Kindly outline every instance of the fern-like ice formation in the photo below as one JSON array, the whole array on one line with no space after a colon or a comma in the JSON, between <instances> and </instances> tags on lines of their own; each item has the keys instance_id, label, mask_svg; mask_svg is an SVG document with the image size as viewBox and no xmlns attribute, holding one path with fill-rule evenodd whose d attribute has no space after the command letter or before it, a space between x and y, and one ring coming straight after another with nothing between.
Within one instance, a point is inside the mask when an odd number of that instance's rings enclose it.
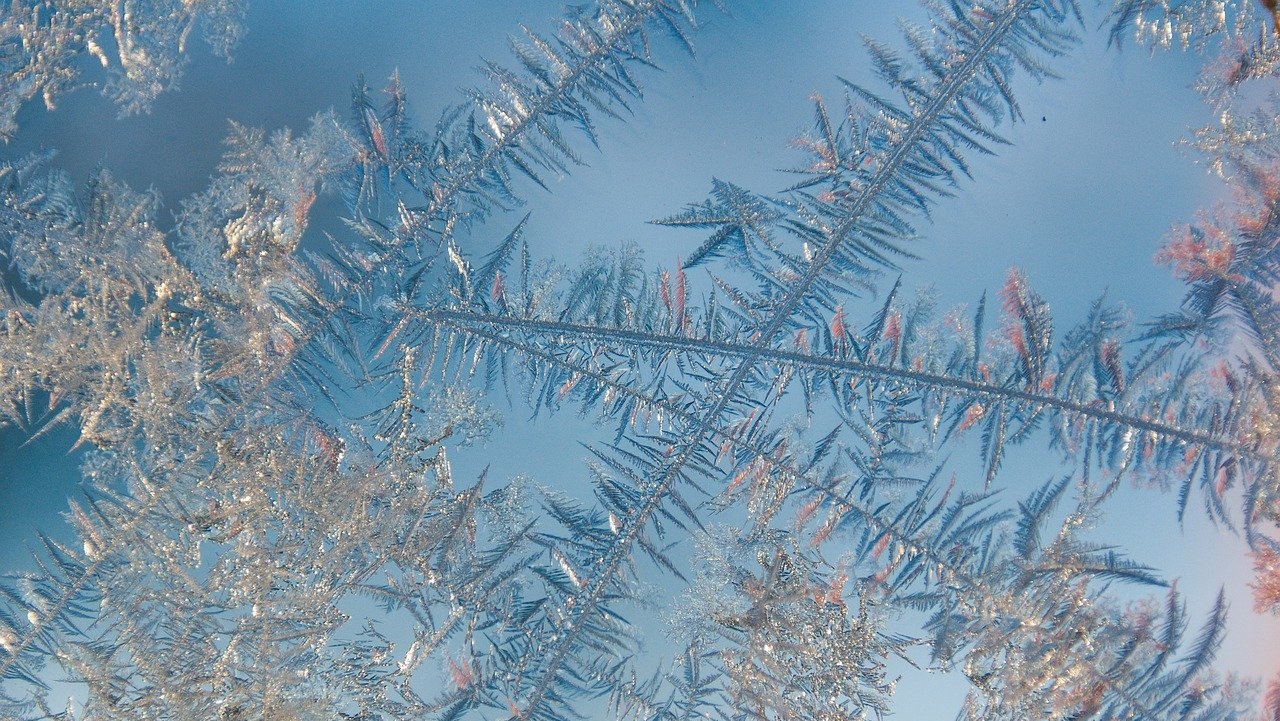
<instances>
[{"instance_id":1,"label":"fern-like ice formation","mask_svg":"<svg viewBox=\"0 0 1280 721\"><path fill-rule=\"evenodd\" d=\"M483 259L465 248L491 215L580 162L575 143L597 144L596 120L626 116L657 31L688 47L703 10L688 0L606 0L570 11L554 38L529 31L511 46L518 66L484 65L487 83L425 133L413 124L396 78L381 108L358 81L349 120L324 112L300 135L233 127L223 165L207 191L184 201L173 235L157 229L155 195L131 191L102 170L81 190L33 157L4 164L0 226L16 280L6 297L0 356L0 420L40 434L59 422L78 425L90 493L70 510L82 548L45 540L36 571L3 586L0 633L3 714L19 718L571 718L611 712L620 718L880 718L894 706L891 664L903 661L964 676L972 685L961 718L1244 719L1247 698L1210 668L1226 624L1221 598L1193 640L1179 594L1135 606L1112 595L1110 583L1166 587L1156 572L1087 537L1125 477L1154 477L1244 531L1259 563L1260 604L1275 585L1276 462L1275 163L1265 116L1223 120L1196 141L1240 190L1239 212L1181 230L1161 255L1190 286L1186 303L1135 337L1105 299L1058 340L1048 306L1016 271L999 292L1001 313L938 313L927 295L911 301L883 275L915 260L910 245L931 206L960 192L970 156L1005 146L999 125L1021 118L1012 78L1044 79L1086 25L1073 0L1008 0L931 4L928 27L904 26L905 52L868 40L870 59L893 97L851 83L839 114L819 98L793 186L770 197L716 179L710 197L657 223L711 232L680 269L649 270L635 248L599 253L561 274L535 264L522 221ZM9 55L8 118L27 97L61 93L75 52L95 53L102 23L116 28L126 110L172 83L185 33L207 10L217 39L237 8L123 6L137 19L111 25L120 4L101 10L16 3L0 29L40 36ZM504 390L552 412L572 402L615 423L614 440L589 446L593 502L525 480L455 480L447 451L484 437L500 419L484 399ZM1112 32L1206 47L1221 36L1226 76L1204 75L1209 101L1230 109L1240 82L1271 75L1269 33L1244 49L1257 13L1232 2L1116 2ZM664 660L642 648L636 617L654 575L690 585L680 649ZM1060 479L1030 488L1000 472L1008 447L1047 443L1066 461ZM303 240L318 195L345 200L348 233L321 251ZM79 684L84 704L61 715L49 707L50 667ZM957 478L940 458L976 434L981 477ZM1215 356L1205 339L1239 337L1243 356ZM692 567L677 546L694 537L704 550ZM706 288L685 275L695 265L711 271ZM128 63L162 57L146 74Z\"/></svg>"},{"instance_id":2,"label":"fern-like ice formation","mask_svg":"<svg viewBox=\"0 0 1280 721\"><path fill-rule=\"evenodd\" d=\"M120 106L122 115L146 111L157 96L177 84L186 61L186 44L197 27L218 56L229 57L242 32L243 3L239 0L175 0L108 2L100 0L51 1L47 0L14 0L0 10L0 88L0 140L10 140L17 130L16 117L23 102L38 96L50 110L61 95L84 84L77 66L84 55L90 55L109 72L101 91Z\"/></svg>"}]
</instances>

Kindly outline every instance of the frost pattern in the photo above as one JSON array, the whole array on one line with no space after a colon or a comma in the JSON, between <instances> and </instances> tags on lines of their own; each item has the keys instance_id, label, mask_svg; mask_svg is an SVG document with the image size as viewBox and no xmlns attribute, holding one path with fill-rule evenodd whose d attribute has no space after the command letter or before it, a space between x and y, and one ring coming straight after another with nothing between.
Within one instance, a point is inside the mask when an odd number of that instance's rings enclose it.
<instances>
[{"instance_id":1,"label":"frost pattern","mask_svg":"<svg viewBox=\"0 0 1280 721\"><path fill-rule=\"evenodd\" d=\"M59 96L83 84L76 66L81 55L91 55L109 73L101 91L119 105L123 115L145 112L156 97L177 84L186 61L184 55L190 35L199 28L216 55L229 58L242 32L243 0L58 0L13 0L0 11L0 113L0 140L9 140L17 130L16 116L23 103L38 96L52 110Z\"/></svg>"},{"instance_id":2,"label":"frost pattern","mask_svg":"<svg viewBox=\"0 0 1280 721\"><path fill-rule=\"evenodd\" d=\"M1222 50L1202 82L1222 121L1195 141L1239 192L1235 205L1176 231L1160 257L1189 288L1183 306L1132 333L1127 312L1102 298L1066 332L1024 275L1013 270L994 302L948 312L882 278L913 259L911 243L929 209L960 191L969 156L1005 145L999 126L1022 116L1010 82L1017 73L1044 79L1089 23L1072 0L999 0L931 5L927 27L904 26L904 50L866 42L885 90L848 84L843 104L817 98L790 189L766 196L727 182L657 223L704 234L682 268L650 269L635 247L596 252L572 269L535 263L523 220L480 259L465 247L495 211L522 204L522 188L580 163L576 143L598 144L597 120L626 116L658 32L689 48L704 10L689 0L604 0L569 12L557 34L512 40L515 67L486 64L486 84L427 131L414 123L396 77L380 105L358 80L348 119L322 113L300 134L233 127L223 165L206 191L183 202L173 235L157 229L155 195L129 190L103 170L81 189L29 157L0 167L2 249L14 268L0 343L0 419L38 435L61 422L78 426L90 494L69 511L81 548L43 539L38 571L0 584L0 713L17 718L138 719L565 719L609 713L624 719L877 719L893 710L892 662L963 676L971 685L960 719L1240 719L1250 714L1248 686L1212 670L1227 614L1221 597L1193 635L1182 598L1157 572L1089 536L1122 481L1135 478L1178 489L1180 514L1196 499L1214 519L1241 527L1256 559L1258 607L1274 609L1277 506L1277 253L1280 193L1268 114L1236 116L1240 83L1272 75L1270 34L1252 44L1248 10L1228 2L1115 2L1111 32ZM184 36L200 16L228 43L236 6L149 7L126 3L101 10L14 5L3 32L38 32L56 65L97 47L93 27L116 27L126 110L171 83ZM616 426L614 440L589 446L590 499L527 480L455 479L448 450L483 440L503 418L489 404L502 391L549 413L575 406ZM640 624L656 578L688 586L669 658L654 658ZM1001 471L1007 449L1044 443L1064 461L1062 477L1029 490ZM71 81L18 57L5 103L61 92ZM319 196L345 202L347 234L326 244L307 236ZM47 698L53 668L83 688L84 704L56 713ZM944 457L977 446L981 474L959 479ZM1120 602L1112 584L1164 589L1158 601Z\"/></svg>"}]
</instances>

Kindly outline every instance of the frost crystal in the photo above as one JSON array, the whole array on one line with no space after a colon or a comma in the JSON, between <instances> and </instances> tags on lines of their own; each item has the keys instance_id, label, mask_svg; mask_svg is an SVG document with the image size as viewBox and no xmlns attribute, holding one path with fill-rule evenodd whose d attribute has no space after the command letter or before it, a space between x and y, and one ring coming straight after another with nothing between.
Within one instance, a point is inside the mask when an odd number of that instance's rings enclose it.
<instances>
[{"instance_id":1,"label":"frost crystal","mask_svg":"<svg viewBox=\"0 0 1280 721\"><path fill-rule=\"evenodd\" d=\"M911 260L932 208L960 191L971 155L999 149L1001 124L1020 119L1017 78L1044 79L1088 23L1073 0L928 3L928 26L903 25L905 53L874 40L866 48L885 90L847 83L843 104L816 98L791 188L772 196L714 179L709 197L656 222L704 234L681 268L650 268L636 246L597 250L573 268L534 259L527 216L476 257L490 220L581 162L578 146L604 144L596 123L628 115L662 34L688 48L705 10L690 0L605 0L569 11L553 37L529 30L511 44L514 67L485 63L485 84L431 126L416 124L397 76L379 100L358 80L349 116L321 112L302 133L232 126L223 163L207 190L180 203L173 232L163 231L157 194L133 191L101 169L80 189L35 157L0 164L0 249L10 266L0 319L0 422L40 436L60 423L77 427L88 494L69 509L77 544L41 538L35 570L0 582L0 716L19 719L563 719L611 713L622 719L877 719L894 709L894 665L961 677L970 685L961 719L1242 719L1249 686L1211 668L1227 625L1222 595L1191 638L1184 599L1167 587L1161 601L1123 602L1112 586L1168 587L1155 571L1090 536L1126 477L1177 489L1180 514L1196 498L1215 520L1244 529L1255 564L1258 609L1276 611L1280 333L1276 312L1280 195L1274 106L1250 113L1244 83L1276 74L1272 11L1237 2L1116 0L1108 25L1151 44L1223 49L1199 83L1220 120L1195 141L1238 193L1233 205L1176 231L1159 257L1189 289L1182 307L1133 331L1124 308L1101 298L1072 325L1055 316L1024 273L1012 271L995 299L949 312L882 279ZM0 136L10 137L19 106L40 94L47 104L77 84L77 54L99 59L124 113L137 111L178 78L186 37L198 28L223 53L240 33L236 2L15 2L0 18ZM504 476L500 397L524 399L537 415L577 408L615 432L591 445L582 483ZM1062 464L1060 477L1030 489L1003 470L1009 449L1040 444ZM469 444L485 448L494 468L467 479L452 464ZM80 694L64 716L51 712L50 684L65 678ZM342 205L342 230L320 234L316 215ZM648 638L655 616L666 615L669 645ZM679 601L663 615L652 601L676 588Z\"/></svg>"}]
</instances>

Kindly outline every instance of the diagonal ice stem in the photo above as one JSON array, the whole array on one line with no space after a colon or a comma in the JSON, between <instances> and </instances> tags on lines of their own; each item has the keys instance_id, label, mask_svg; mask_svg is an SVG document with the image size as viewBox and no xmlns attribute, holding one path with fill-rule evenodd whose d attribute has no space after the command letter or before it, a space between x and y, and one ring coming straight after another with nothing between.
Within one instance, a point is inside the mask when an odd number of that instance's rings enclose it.
<instances>
[{"instance_id":1,"label":"diagonal ice stem","mask_svg":"<svg viewBox=\"0 0 1280 721\"><path fill-rule=\"evenodd\" d=\"M1019 401L1109 423L1208 448L1265 461L1271 460L1241 443L1213 434L1156 421L1144 416L1126 413L1041 392L849 358L837 358L775 348L765 345L745 345L728 341L546 320L520 318L444 308L427 310L409 310L409 315L427 322L448 324L465 332L475 332L476 326L487 326L496 330L521 330L549 338L561 338L594 343L616 343L615 347L634 347L694 354L741 361L756 360L785 367L812 370L850 378L872 378L901 382L918 388L1001 401ZM491 342L511 345L501 334L484 334Z\"/></svg>"},{"instance_id":2,"label":"diagonal ice stem","mask_svg":"<svg viewBox=\"0 0 1280 721\"><path fill-rule=\"evenodd\" d=\"M667 462L653 470L642 492L644 498L622 522L615 541L597 565L591 579L574 595L566 620L546 654L542 672L512 718L524 720L537 715L579 639L610 586L631 555L631 548L650 518L660 508L683 471L715 428L723 424L721 419L761 360L748 356L733 370L705 413L691 427L678 434L678 442ZM803 275L788 287L753 342L768 347L808 295L812 287L879 197L899 175L903 167L958 97L1020 21L1040 4L1035 0L1019 0L992 19L973 51L942 81L928 102L917 108L895 147L859 194L848 207Z\"/></svg>"},{"instance_id":3,"label":"diagonal ice stem","mask_svg":"<svg viewBox=\"0 0 1280 721\"><path fill-rule=\"evenodd\" d=\"M628 14L623 22L613 22L598 43L548 89L543 90L525 114L480 154L470 159L442 186L435 189L426 211L428 221L447 222L460 195L473 191L480 184L485 173L493 171L533 128L542 123L554 123L557 104L582 90L582 84L591 72L617 59L652 20L671 9L659 0L626 3ZM8 677L35 642L59 619L115 556L130 545L129 535L146 523L146 519L167 501L167 488L161 487L136 508L128 522L117 528L102 528L97 554L72 577L55 581L60 592L41 613L28 617L31 622L26 631L5 647L5 658L0 659L0 678ZM350 300L368 291L378 270L375 266L361 269L347 282L339 296L325 303L320 317L303 331L292 349L264 371L259 380L229 408L224 408L225 415L202 439L215 446L241 417L241 411L262 399L264 391L279 378ZM207 455L192 451L171 475L178 476L196 467ZM217 471L216 461L210 475Z\"/></svg>"}]
</instances>

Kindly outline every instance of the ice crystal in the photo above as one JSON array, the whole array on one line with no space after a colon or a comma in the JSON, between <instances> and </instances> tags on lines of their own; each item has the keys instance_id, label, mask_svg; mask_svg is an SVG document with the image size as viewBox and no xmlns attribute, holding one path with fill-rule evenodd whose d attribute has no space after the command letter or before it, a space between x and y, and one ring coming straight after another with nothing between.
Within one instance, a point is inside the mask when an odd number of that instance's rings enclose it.
<instances>
[{"instance_id":1,"label":"ice crystal","mask_svg":"<svg viewBox=\"0 0 1280 721\"><path fill-rule=\"evenodd\" d=\"M102 92L120 105L122 115L146 111L157 96L177 84L185 64L186 43L197 27L216 53L228 58L242 31L243 2L236 0L131 0L124 2L81 0L54 2L47 0L12 0L0 13L0 73L4 90L0 92L0 140L10 139L16 131L16 116L22 103L38 95L51 110L60 95L85 83L79 79L80 56L91 55L108 73Z\"/></svg>"},{"instance_id":2,"label":"ice crystal","mask_svg":"<svg viewBox=\"0 0 1280 721\"><path fill-rule=\"evenodd\" d=\"M0 165L0 248L11 265L0 328L0 421L40 435L59 423L77 426L89 493L68 512L80 540L73 547L42 538L35 570L0 584L0 714L16 718L155 719L563 719L610 711L621 718L837 719L882 717L894 709L893 663L961 676L971 685L961 718L1243 718L1241 685L1211 669L1226 626L1221 596L1192 639L1183 598L1170 588L1160 602L1122 603L1111 586L1167 587L1156 571L1089 537L1124 478L1152 479L1244 531L1257 565L1258 608L1276 609L1277 421L1276 251L1280 228L1273 113L1241 114L1241 84L1274 75L1274 36L1253 31L1259 9L1227 1L1116 1L1109 17L1114 40L1134 30L1145 43L1224 49L1201 85L1222 120L1196 143L1237 190L1235 204L1177 231L1159 257L1188 288L1183 306L1131 334L1126 310L1100 298L1075 325L1055 316L1024 274L1011 271L995 302L949 311L882 278L910 262L931 209L962 190L970 156L1005 145L1001 124L1022 118L1013 78L1045 79L1089 24L1073 0L929 3L928 26L903 25L903 47L869 39L866 49L886 91L849 83L842 104L816 98L791 188L771 196L713 179L709 197L655 222L703 234L681 267L651 268L635 246L592 252L575 267L536 262L521 221L478 258L468 244L526 192L581 163L579 146L604 144L596 123L627 117L663 33L688 48L707 10L691 0L603 0L570 10L553 36L525 30L512 67L486 62L485 83L428 129L417 125L398 77L380 103L358 79L348 119L322 112L299 134L232 126L225 159L206 191L182 202L174 231L163 231L156 194L131 190L103 169L78 189L35 156ZM85 52L108 65L108 92L133 112L176 81L186 35L199 25L220 51L234 43L241 9L236 3L17 3L0 16L0 135L11 136L18 106L38 94L50 103L76 84L74 57ZM450 452L499 433L498 395L524 398L537 414L577 407L617 429L612 441L589 444L585 492L520 477L456 476ZM1047 443L1062 462L1062 475L1038 487L1001 493L1008 449ZM670 649L648 639L655 576L676 584ZM320 197L346 207L341 238L309 231ZM51 673L71 680L83 700L59 717L49 699ZM977 471L948 460L978 452Z\"/></svg>"}]
</instances>

